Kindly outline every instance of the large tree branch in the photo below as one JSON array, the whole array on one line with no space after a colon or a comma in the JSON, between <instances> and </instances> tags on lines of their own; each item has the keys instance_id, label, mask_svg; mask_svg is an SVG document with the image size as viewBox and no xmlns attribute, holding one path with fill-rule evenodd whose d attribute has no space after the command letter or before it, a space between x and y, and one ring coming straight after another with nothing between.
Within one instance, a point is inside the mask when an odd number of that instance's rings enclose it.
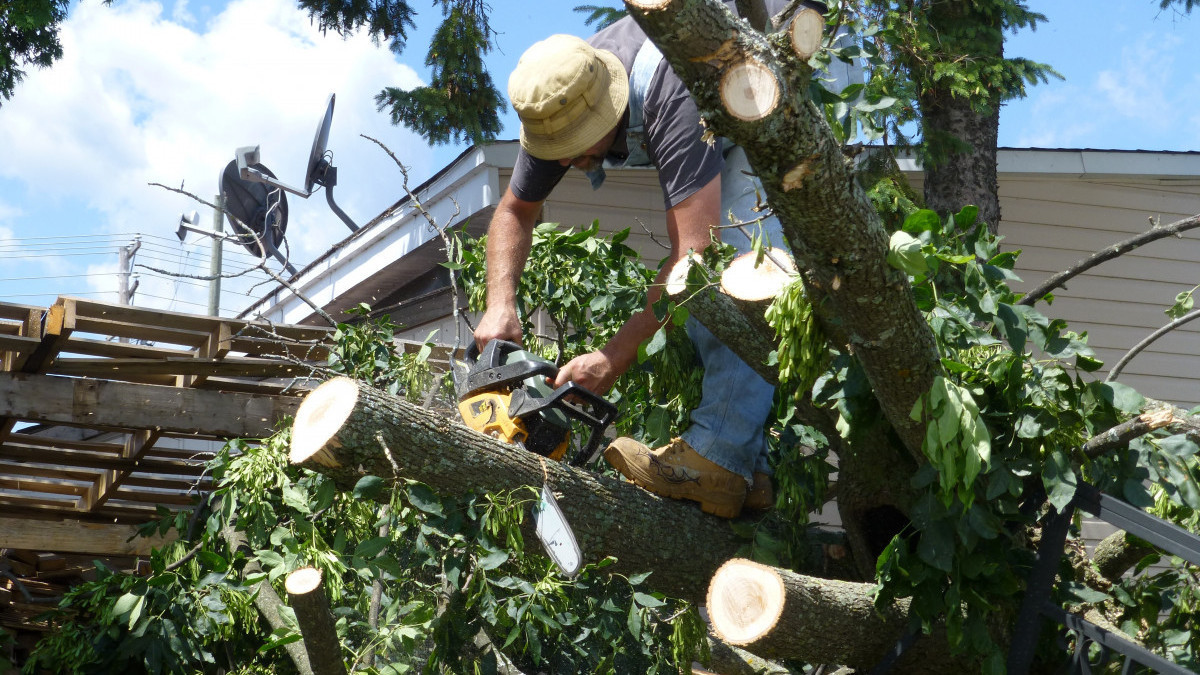
<instances>
[{"instance_id":1,"label":"large tree branch","mask_svg":"<svg viewBox=\"0 0 1200 675\"><path fill-rule=\"evenodd\" d=\"M838 664L867 669L878 665L909 627L909 601L904 599L878 606L873 599L876 585L814 578L742 559L733 559L722 566L713 577L708 591L707 606L714 631L723 641L769 659L800 659L810 663ZM944 636L935 631L934 636L920 638L897 664L897 672L934 673L961 673L971 669L967 664L951 656ZM829 613L829 607L839 607L839 612Z\"/></svg>"},{"instance_id":2,"label":"large tree branch","mask_svg":"<svg viewBox=\"0 0 1200 675\"><path fill-rule=\"evenodd\" d=\"M397 481L411 478L448 493L511 491L541 485L546 479L554 491L584 553L584 562L597 562L610 554L618 558L618 572L654 571L646 583L675 597L701 601L710 575L745 543L735 534L727 521L704 514L691 502L662 499L631 484L569 467L491 438L393 396L345 377L328 381L310 393L298 410L292 436L291 461L331 477L341 489L351 489L364 474ZM811 561L818 570L824 561Z\"/></svg>"},{"instance_id":3,"label":"large tree branch","mask_svg":"<svg viewBox=\"0 0 1200 675\"><path fill-rule=\"evenodd\" d=\"M281 610L286 606L275 591L266 576L250 587L254 597L254 605L273 631L290 628L283 618ZM300 675L314 675L303 639L302 639L288 644L284 647ZM225 526L220 533L232 553L247 545L245 535L231 524ZM249 577L261 573L261 565L252 557L243 568L243 576Z\"/></svg>"},{"instance_id":4,"label":"large tree branch","mask_svg":"<svg viewBox=\"0 0 1200 675\"><path fill-rule=\"evenodd\" d=\"M1086 271L1144 245L1169 236L1178 236L1183 232L1200 226L1200 214L1162 226L1154 225L1148 230L1140 234L1101 250L1087 258L1078 262L1070 268L1051 277L1027 293L1017 304L1031 306L1054 290L1065 285L1070 280Z\"/></svg>"},{"instance_id":5,"label":"large tree branch","mask_svg":"<svg viewBox=\"0 0 1200 675\"><path fill-rule=\"evenodd\" d=\"M906 277L885 263L888 235L821 114L806 96L811 68L792 50L786 35L770 41L736 18L718 0L627 0L627 7L691 91L710 129L745 147L751 165L761 179L773 211L778 215L791 248L805 274L810 298L829 297L829 309L842 323L826 332L847 334L853 354L859 358L887 417L910 452L921 462L922 426L908 417L915 400L929 389L940 367L934 339L915 303Z\"/></svg>"},{"instance_id":6,"label":"large tree branch","mask_svg":"<svg viewBox=\"0 0 1200 675\"><path fill-rule=\"evenodd\" d=\"M1173 321L1163 326L1145 338L1127 352L1113 367L1106 378L1106 382L1116 380L1124 368L1132 359L1151 344L1166 334L1187 323L1200 318L1200 310L1196 310Z\"/></svg>"}]
</instances>

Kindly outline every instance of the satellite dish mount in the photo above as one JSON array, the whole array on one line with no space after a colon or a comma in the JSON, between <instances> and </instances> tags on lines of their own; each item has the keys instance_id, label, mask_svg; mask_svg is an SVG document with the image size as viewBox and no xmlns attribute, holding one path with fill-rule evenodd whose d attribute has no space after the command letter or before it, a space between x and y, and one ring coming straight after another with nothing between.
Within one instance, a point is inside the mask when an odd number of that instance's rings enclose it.
<instances>
[{"instance_id":1,"label":"satellite dish mount","mask_svg":"<svg viewBox=\"0 0 1200 675\"><path fill-rule=\"evenodd\" d=\"M325 114L317 129L308 159L303 189L296 188L276 179L274 175L262 170L260 146L246 146L238 148L236 152L236 162L240 178L247 181L266 184L307 199L315 192L316 186L324 187L327 201L331 209L347 226L354 233L360 228L354 222L334 201L333 190L337 183L337 169L325 157L336 95L330 94Z\"/></svg>"}]
</instances>

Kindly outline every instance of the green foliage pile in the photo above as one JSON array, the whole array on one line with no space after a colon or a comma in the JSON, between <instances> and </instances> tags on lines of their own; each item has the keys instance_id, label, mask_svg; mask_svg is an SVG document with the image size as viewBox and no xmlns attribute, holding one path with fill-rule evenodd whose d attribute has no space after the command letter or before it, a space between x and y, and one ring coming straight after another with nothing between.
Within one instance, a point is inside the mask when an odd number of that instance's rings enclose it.
<instances>
[{"instance_id":1,"label":"green foliage pile","mask_svg":"<svg viewBox=\"0 0 1200 675\"><path fill-rule=\"evenodd\" d=\"M1156 496L1191 515L1200 504L1198 447L1182 435L1157 435L1134 442L1128 450L1090 459L1079 450L1085 441L1139 412L1146 401L1126 385L1101 382L1087 375L1100 367L1084 336L1068 331L1066 324L1021 304L1009 285L1017 252L1000 252L998 239L976 224L973 207L943 221L931 211L915 211L893 237L891 263L911 276L916 297L936 336L945 373L911 411L929 430L922 447L927 460L911 481L917 496L911 510L911 531L898 535L878 559L879 600L912 596L912 608L927 629L941 618L952 646L983 658L986 672L1003 672L1004 655L992 637L998 621L1010 621L1032 559L1026 536L1043 498L1055 508L1064 508L1074 496L1078 474L1101 489L1142 507L1154 506ZM1172 640L1189 644L1193 654L1200 635L1182 634L1177 627L1195 619L1196 580L1151 575L1116 585L1112 599L1126 597L1125 585L1161 590L1157 606L1173 608L1171 616L1141 613L1132 635L1147 639L1156 625ZM856 419L852 408L838 404L848 433L869 420ZM845 377L841 394L854 378ZM1090 602L1108 601L1092 595Z\"/></svg>"}]
</instances>

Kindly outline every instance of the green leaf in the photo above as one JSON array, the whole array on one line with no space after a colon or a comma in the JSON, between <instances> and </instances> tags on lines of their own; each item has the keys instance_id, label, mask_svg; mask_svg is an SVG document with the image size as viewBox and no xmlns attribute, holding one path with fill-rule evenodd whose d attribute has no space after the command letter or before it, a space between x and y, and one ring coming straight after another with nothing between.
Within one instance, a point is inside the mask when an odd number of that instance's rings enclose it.
<instances>
[{"instance_id":1,"label":"green leaf","mask_svg":"<svg viewBox=\"0 0 1200 675\"><path fill-rule=\"evenodd\" d=\"M510 556L508 552L503 550L499 550L491 552L478 560L477 566L484 570L491 570L496 568L508 561Z\"/></svg>"},{"instance_id":2,"label":"green leaf","mask_svg":"<svg viewBox=\"0 0 1200 675\"><path fill-rule=\"evenodd\" d=\"M382 478L375 476L367 475L358 480L353 489L353 496L355 499L372 500L379 496L385 486L385 482Z\"/></svg>"},{"instance_id":3,"label":"green leaf","mask_svg":"<svg viewBox=\"0 0 1200 675\"><path fill-rule=\"evenodd\" d=\"M303 513L311 513L311 509L308 501L308 495L304 490L294 485L285 485L282 490L282 499L284 504Z\"/></svg>"},{"instance_id":4,"label":"green leaf","mask_svg":"<svg viewBox=\"0 0 1200 675\"><path fill-rule=\"evenodd\" d=\"M920 541L917 547L917 554L920 559L935 568L945 572L950 572L953 566L954 548L954 538L952 528L943 521L935 522L929 529L920 530Z\"/></svg>"},{"instance_id":5,"label":"green leaf","mask_svg":"<svg viewBox=\"0 0 1200 675\"><path fill-rule=\"evenodd\" d=\"M1193 294L1200 286L1187 291L1179 293L1175 298L1175 303L1164 312L1172 319L1179 319L1191 312L1194 306L1194 301Z\"/></svg>"},{"instance_id":6,"label":"green leaf","mask_svg":"<svg viewBox=\"0 0 1200 675\"><path fill-rule=\"evenodd\" d=\"M651 595L641 592L635 592L633 595L633 599L635 603L643 607L650 608L660 607L666 604L665 602Z\"/></svg>"},{"instance_id":7,"label":"green leaf","mask_svg":"<svg viewBox=\"0 0 1200 675\"><path fill-rule=\"evenodd\" d=\"M923 252L921 242L903 230L898 230L891 235L887 257L887 262L893 267L902 271L911 276L918 276L928 271L928 265Z\"/></svg>"},{"instance_id":8,"label":"green leaf","mask_svg":"<svg viewBox=\"0 0 1200 675\"><path fill-rule=\"evenodd\" d=\"M1145 404L1145 398L1133 388L1118 382L1104 382L1095 384L1099 390L1099 396L1114 406L1118 411L1130 414L1138 413Z\"/></svg>"},{"instance_id":9,"label":"green leaf","mask_svg":"<svg viewBox=\"0 0 1200 675\"><path fill-rule=\"evenodd\" d=\"M1077 478L1065 454L1058 450L1053 450L1047 458L1043 468L1042 478L1050 502L1061 514L1074 497L1077 485Z\"/></svg>"},{"instance_id":10,"label":"green leaf","mask_svg":"<svg viewBox=\"0 0 1200 675\"><path fill-rule=\"evenodd\" d=\"M444 514L444 510L441 501L431 488L421 483L411 483L408 489L408 499L411 504L418 509L426 513L439 516Z\"/></svg>"},{"instance_id":11,"label":"green leaf","mask_svg":"<svg viewBox=\"0 0 1200 675\"><path fill-rule=\"evenodd\" d=\"M645 572L632 575L628 579L630 586L637 586L641 584L650 576L651 572Z\"/></svg>"},{"instance_id":12,"label":"green leaf","mask_svg":"<svg viewBox=\"0 0 1200 675\"><path fill-rule=\"evenodd\" d=\"M652 336L645 346L645 353L646 357L651 357L660 352L666 347L667 339L666 330L660 327Z\"/></svg>"},{"instance_id":13,"label":"green leaf","mask_svg":"<svg viewBox=\"0 0 1200 675\"><path fill-rule=\"evenodd\" d=\"M642 623L640 612L636 603L631 603L627 617L627 627L629 631L635 638L640 639L641 635Z\"/></svg>"},{"instance_id":14,"label":"green leaf","mask_svg":"<svg viewBox=\"0 0 1200 675\"><path fill-rule=\"evenodd\" d=\"M374 558L381 552L386 549L390 542L390 537L375 537L361 542L355 549L354 556L365 558Z\"/></svg>"},{"instance_id":15,"label":"green leaf","mask_svg":"<svg viewBox=\"0 0 1200 675\"><path fill-rule=\"evenodd\" d=\"M997 309L997 319L996 328L1009 344L1015 353L1024 353L1025 346L1028 338L1028 329L1024 316L1016 312L1011 304L999 303Z\"/></svg>"},{"instance_id":16,"label":"green leaf","mask_svg":"<svg viewBox=\"0 0 1200 675\"><path fill-rule=\"evenodd\" d=\"M1074 581L1066 581L1061 585L1067 594L1080 602L1094 604L1108 601L1112 598L1107 594L1083 585Z\"/></svg>"},{"instance_id":17,"label":"green leaf","mask_svg":"<svg viewBox=\"0 0 1200 675\"><path fill-rule=\"evenodd\" d=\"M941 225L941 220L937 213L928 209L922 209L913 213L906 218L902 226L904 231L910 233L917 233L939 229Z\"/></svg>"},{"instance_id":18,"label":"green leaf","mask_svg":"<svg viewBox=\"0 0 1200 675\"><path fill-rule=\"evenodd\" d=\"M131 611L137 603L141 600L142 596L131 593L125 593L117 599L112 608L112 615L115 617L122 617Z\"/></svg>"}]
</instances>

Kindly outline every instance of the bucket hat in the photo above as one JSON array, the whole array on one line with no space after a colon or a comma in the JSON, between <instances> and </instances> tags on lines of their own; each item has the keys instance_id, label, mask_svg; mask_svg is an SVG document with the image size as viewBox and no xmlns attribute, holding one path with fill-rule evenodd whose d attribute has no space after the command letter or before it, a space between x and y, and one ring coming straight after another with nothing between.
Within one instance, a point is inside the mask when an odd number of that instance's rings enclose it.
<instances>
[{"instance_id":1,"label":"bucket hat","mask_svg":"<svg viewBox=\"0 0 1200 675\"><path fill-rule=\"evenodd\" d=\"M508 91L511 102L521 121L520 143L529 154L540 159L555 160L573 158L581 155L614 128L624 113L628 99L628 77L620 60L611 52L593 47L578 37L567 35L553 35L530 47L521 57L509 80Z\"/></svg>"}]
</instances>

